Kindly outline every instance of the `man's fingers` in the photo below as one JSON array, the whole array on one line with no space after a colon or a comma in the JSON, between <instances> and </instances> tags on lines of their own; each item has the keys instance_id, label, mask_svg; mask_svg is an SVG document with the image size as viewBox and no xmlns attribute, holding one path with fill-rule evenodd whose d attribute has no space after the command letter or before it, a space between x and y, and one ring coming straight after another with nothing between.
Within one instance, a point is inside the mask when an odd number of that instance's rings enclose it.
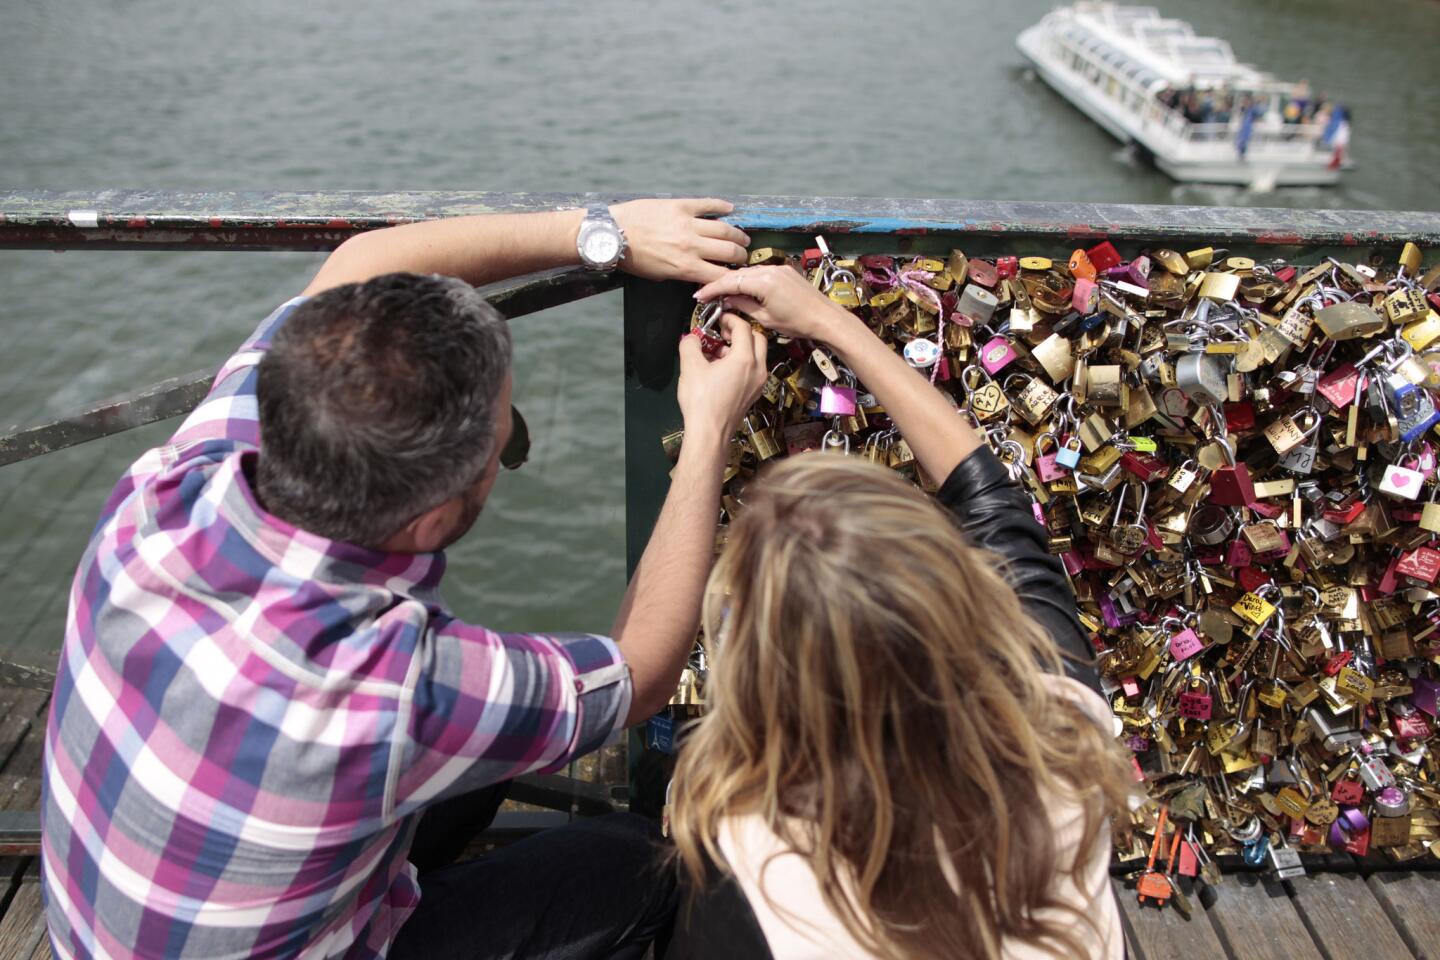
<instances>
[{"instance_id":1,"label":"man's fingers","mask_svg":"<svg viewBox=\"0 0 1440 960\"><path fill-rule=\"evenodd\" d=\"M677 267L675 271L675 279L701 284L708 284L723 279L726 274L730 272L727 268L693 256L682 267Z\"/></svg>"},{"instance_id":2,"label":"man's fingers","mask_svg":"<svg viewBox=\"0 0 1440 960\"><path fill-rule=\"evenodd\" d=\"M728 201L717 198L699 198L682 201L682 204L692 216L700 217L712 215L724 216L734 211L734 206Z\"/></svg>"},{"instance_id":3,"label":"man's fingers","mask_svg":"<svg viewBox=\"0 0 1440 960\"><path fill-rule=\"evenodd\" d=\"M694 224L696 232L702 236L727 241L748 247L751 241L748 235L737 227L719 220L705 219L695 219Z\"/></svg>"},{"instance_id":4,"label":"man's fingers","mask_svg":"<svg viewBox=\"0 0 1440 960\"><path fill-rule=\"evenodd\" d=\"M744 247L732 241L706 238L701 238L696 243L696 249L699 255L710 261L720 263L731 263L743 265L748 261L748 253Z\"/></svg>"}]
</instances>

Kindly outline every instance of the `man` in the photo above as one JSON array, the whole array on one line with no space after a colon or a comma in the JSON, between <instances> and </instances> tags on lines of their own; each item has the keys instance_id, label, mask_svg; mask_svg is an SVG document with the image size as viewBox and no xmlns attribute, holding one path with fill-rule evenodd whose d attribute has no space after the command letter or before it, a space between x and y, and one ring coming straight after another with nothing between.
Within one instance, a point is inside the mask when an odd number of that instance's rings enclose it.
<instances>
[{"instance_id":1,"label":"man","mask_svg":"<svg viewBox=\"0 0 1440 960\"><path fill-rule=\"evenodd\" d=\"M745 257L746 235L710 216L730 212L724 201L646 201L581 211L450 219L383 230L346 240L300 297L281 306L221 369L207 398L166 445L142 455L111 494L76 576L46 740L42 870L48 922L56 957L323 957L638 956L673 907L670 880L653 869L651 840L636 818L607 818L543 833L482 861L445 867L464 831L489 818L513 775L557 768L665 704L689 653L711 555L727 443L764 379L764 339L731 317L725 355L707 362L694 337L682 341L679 398L687 434L668 498L613 628L612 637L500 634L453 618L438 595L445 550L474 524L502 466L518 466L529 440L512 433L509 329L470 285L577 261L657 279L711 280Z\"/></svg>"}]
</instances>

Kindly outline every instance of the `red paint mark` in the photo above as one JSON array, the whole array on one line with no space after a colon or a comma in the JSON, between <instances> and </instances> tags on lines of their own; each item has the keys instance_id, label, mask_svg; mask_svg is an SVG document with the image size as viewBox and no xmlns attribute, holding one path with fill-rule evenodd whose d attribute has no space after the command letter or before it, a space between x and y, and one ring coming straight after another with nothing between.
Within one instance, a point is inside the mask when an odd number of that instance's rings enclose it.
<instances>
[{"instance_id":1,"label":"red paint mark","mask_svg":"<svg viewBox=\"0 0 1440 960\"><path fill-rule=\"evenodd\" d=\"M222 219L219 217L211 217L209 220L209 225L213 228L220 228L222 225Z\"/></svg>"},{"instance_id":2,"label":"red paint mark","mask_svg":"<svg viewBox=\"0 0 1440 960\"><path fill-rule=\"evenodd\" d=\"M1092 225L1070 225L1065 228L1065 233L1068 238L1109 239L1107 232L1096 230Z\"/></svg>"},{"instance_id":3,"label":"red paint mark","mask_svg":"<svg viewBox=\"0 0 1440 960\"><path fill-rule=\"evenodd\" d=\"M1263 231L1256 234L1255 243L1266 244L1289 245L1300 245L1304 243L1303 237L1295 233L1286 234Z\"/></svg>"},{"instance_id":4,"label":"red paint mark","mask_svg":"<svg viewBox=\"0 0 1440 960\"><path fill-rule=\"evenodd\" d=\"M127 222L127 226L131 228L143 228L148 226L149 224L148 218L143 216L130 218Z\"/></svg>"},{"instance_id":5,"label":"red paint mark","mask_svg":"<svg viewBox=\"0 0 1440 960\"><path fill-rule=\"evenodd\" d=\"M1350 246L1356 245L1356 240L1354 234L1350 233L1343 234L1342 241L1343 245Z\"/></svg>"},{"instance_id":6,"label":"red paint mark","mask_svg":"<svg viewBox=\"0 0 1440 960\"><path fill-rule=\"evenodd\" d=\"M930 232L929 228L923 227L915 227L911 228L905 228L894 230L894 235L915 236L919 236L928 235ZM842 232L850 232L848 227Z\"/></svg>"},{"instance_id":7,"label":"red paint mark","mask_svg":"<svg viewBox=\"0 0 1440 960\"><path fill-rule=\"evenodd\" d=\"M341 218L332 218L325 223L328 228L343 229L348 229L353 228L353 223L347 219Z\"/></svg>"}]
</instances>

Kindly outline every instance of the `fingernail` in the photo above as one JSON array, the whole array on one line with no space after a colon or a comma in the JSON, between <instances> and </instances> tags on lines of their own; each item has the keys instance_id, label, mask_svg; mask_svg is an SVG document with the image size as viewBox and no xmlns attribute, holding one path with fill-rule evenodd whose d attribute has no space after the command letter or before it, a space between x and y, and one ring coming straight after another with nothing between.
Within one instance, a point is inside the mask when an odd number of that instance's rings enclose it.
<instances>
[{"instance_id":1,"label":"fingernail","mask_svg":"<svg viewBox=\"0 0 1440 960\"><path fill-rule=\"evenodd\" d=\"M692 293L692 298L696 299L700 299L700 292L701 291L697 290Z\"/></svg>"}]
</instances>

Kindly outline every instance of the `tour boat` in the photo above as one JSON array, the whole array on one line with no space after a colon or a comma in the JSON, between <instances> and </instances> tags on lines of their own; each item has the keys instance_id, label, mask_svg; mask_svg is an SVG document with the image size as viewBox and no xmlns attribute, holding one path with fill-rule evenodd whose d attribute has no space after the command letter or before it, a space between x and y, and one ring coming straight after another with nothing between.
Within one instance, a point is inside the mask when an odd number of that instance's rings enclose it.
<instances>
[{"instance_id":1,"label":"tour boat","mask_svg":"<svg viewBox=\"0 0 1440 960\"><path fill-rule=\"evenodd\" d=\"M1277 185L1322 185L1336 183L1348 160L1349 123L1346 108L1312 96L1306 84L1283 82L1236 60L1229 44L1218 38L1197 36L1188 22L1162 17L1154 8L1125 6L1107 2L1081 2L1057 9L1017 36L1017 47L1049 85L1116 138L1138 146L1175 180L1243 185L1262 190Z\"/></svg>"}]
</instances>

